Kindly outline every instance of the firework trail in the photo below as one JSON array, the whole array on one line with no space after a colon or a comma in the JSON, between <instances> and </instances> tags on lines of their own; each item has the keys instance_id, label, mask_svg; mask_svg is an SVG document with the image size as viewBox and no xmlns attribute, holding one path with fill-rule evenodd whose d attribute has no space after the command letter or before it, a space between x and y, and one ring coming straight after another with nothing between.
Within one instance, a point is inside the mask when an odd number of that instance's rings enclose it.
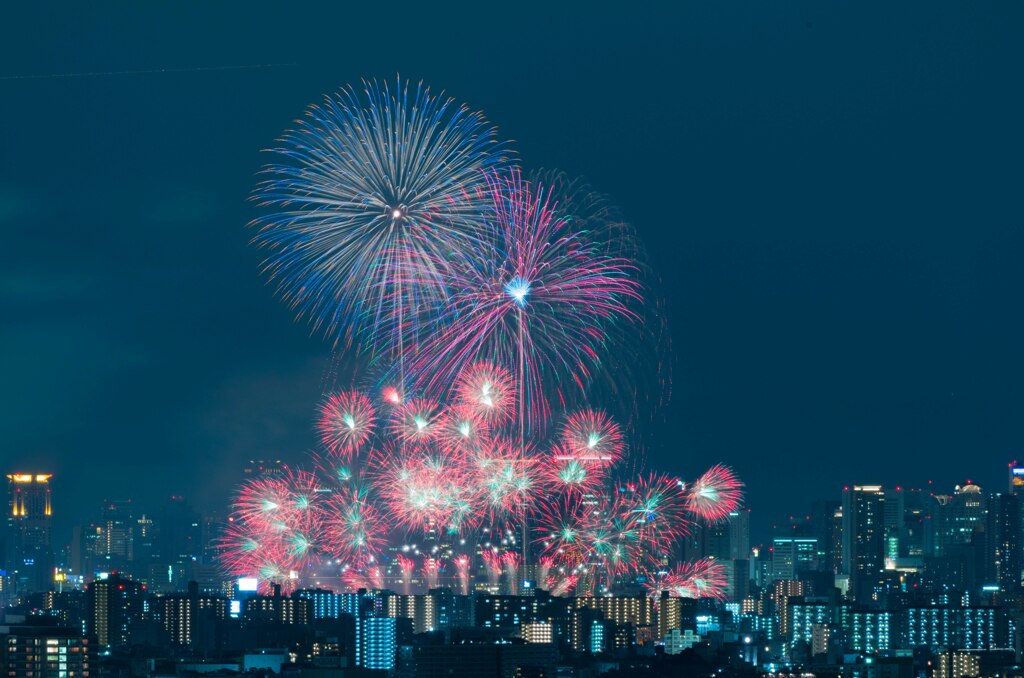
<instances>
[{"instance_id":1,"label":"firework trail","mask_svg":"<svg viewBox=\"0 0 1024 678\"><path fill-rule=\"evenodd\" d=\"M440 561L432 557L427 557L424 562L422 569L422 572L427 583L428 590L437 588L438 584L440 564Z\"/></svg>"},{"instance_id":2,"label":"firework trail","mask_svg":"<svg viewBox=\"0 0 1024 678\"><path fill-rule=\"evenodd\" d=\"M577 575L573 574L574 575L569 575L549 584L551 593L552 596L559 597L564 596L571 592L576 586L578 579Z\"/></svg>"},{"instance_id":3,"label":"firework trail","mask_svg":"<svg viewBox=\"0 0 1024 678\"><path fill-rule=\"evenodd\" d=\"M349 86L309 109L293 130L285 133L253 194L264 213L252 223L259 230L252 241L268 253L263 268L284 300L317 331L349 343L357 331L372 354L397 357L415 333L415 317L404 316L404 309L438 309L445 300L443 260L448 251L468 247L479 240L484 227L481 216L488 207L483 179L484 171L503 166L511 154L496 139L496 130L479 114L423 86L397 80L393 89L386 83L364 82L361 90Z\"/></svg>"},{"instance_id":4,"label":"firework trail","mask_svg":"<svg viewBox=\"0 0 1024 678\"><path fill-rule=\"evenodd\" d=\"M485 550L480 554L483 560L487 571L488 582L493 588L499 584L504 565L501 555L495 550Z\"/></svg>"},{"instance_id":5,"label":"firework trail","mask_svg":"<svg viewBox=\"0 0 1024 678\"><path fill-rule=\"evenodd\" d=\"M471 559L465 555L460 555L455 561L458 579L462 595L469 595L470 587L470 573Z\"/></svg>"},{"instance_id":6,"label":"firework trail","mask_svg":"<svg viewBox=\"0 0 1024 678\"><path fill-rule=\"evenodd\" d=\"M510 595L518 595L518 583L519 569L521 558L516 552L508 551L503 554L501 558L508 584L508 591Z\"/></svg>"},{"instance_id":7,"label":"firework trail","mask_svg":"<svg viewBox=\"0 0 1024 678\"><path fill-rule=\"evenodd\" d=\"M411 580L415 565L413 561L404 555L398 555L395 559L401 573L404 594L408 594L411 586Z\"/></svg>"}]
</instances>

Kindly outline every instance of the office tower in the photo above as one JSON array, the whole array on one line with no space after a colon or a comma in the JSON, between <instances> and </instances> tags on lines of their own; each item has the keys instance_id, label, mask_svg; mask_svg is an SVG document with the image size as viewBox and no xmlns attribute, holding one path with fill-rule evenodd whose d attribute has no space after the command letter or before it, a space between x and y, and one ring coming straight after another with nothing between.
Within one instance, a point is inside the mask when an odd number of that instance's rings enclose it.
<instances>
[{"instance_id":1,"label":"office tower","mask_svg":"<svg viewBox=\"0 0 1024 678\"><path fill-rule=\"evenodd\" d=\"M818 558L817 568L826 571L836 572L836 541L839 536L836 526L835 515L841 504L837 501L831 501L820 500L813 503L810 518L810 536L817 538Z\"/></svg>"},{"instance_id":2,"label":"office tower","mask_svg":"<svg viewBox=\"0 0 1024 678\"><path fill-rule=\"evenodd\" d=\"M790 613L790 606L793 599L801 599L809 593L809 586L803 581L783 581L775 581L774 587L770 596L775 606L779 634L784 637L789 634L792 622L792 617Z\"/></svg>"},{"instance_id":3,"label":"office tower","mask_svg":"<svg viewBox=\"0 0 1024 678\"><path fill-rule=\"evenodd\" d=\"M729 526L729 560L747 560L750 556L750 509L745 508L730 512L727 522Z\"/></svg>"},{"instance_id":4,"label":"office tower","mask_svg":"<svg viewBox=\"0 0 1024 678\"><path fill-rule=\"evenodd\" d=\"M1024 494L1024 465L1020 465L1015 461L1008 464L1008 493L1018 495Z\"/></svg>"},{"instance_id":5,"label":"office tower","mask_svg":"<svg viewBox=\"0 0 1024 678\"><path fill-rule=\"evenodd\" d=\"M1015 493L999 494L995 501L995 510L993 515L995 540L993 557L996 581L1003 592L1019 592L1021 587L1022 553L1022 495Z\"/></svg>"},{"instance_id":6,"label":"office tower","mask_svg":"<svg viewBox=\"0 0 1024 678\"><path fill-rule=\"evenodd\" d=\"M83 635L82 630L37 624L0 624L0 666L5 677L18 678L89 678L97 675L95 643Z\"/></svg>"},{"instance_id":7,"label":"office tower","mask_svg":"<svg viewBox=\"0 0 1024 678\"><path fill-rule=\"evenodd\" d=\"M885 544L884 549L884 558L890 561L894 561L900 557L902 543L904 539L905 492L902 487L898 486L894 488L887 488L883 490L885 499L883 515L884 535Z\"/></svg>"},{"instance_id":8,"label":"office tower","mask_svg":"<svg viewBox=\"0 0 1024 678\"><path fill-rule=\"evenodd\" d=\"M132 630L142 620L145 598L145 590L142 585L118 574L113 574L104 579L98 579L87 585L88 611L87 627L90 634L94 635L101 646L112 647L123 646L129 644Z\"/></svg>"},{"instance_id":9,"label":"office tower","mask_svg":"<svg viewBox=\"0 0 1024 678\"><path fill-rule=\"evenodd\" d=\"M100 546L108 569L112 571L127 570L129 562L133 560L134 536L135 522L132 515L132 506L130 498L121 500L109 500L104 503L101 522L102 532L102 542Z\"/></svg>"},{"instance_id":10,"label":"office tower","mask_svg":"<svg viewBox=\"0 0 1024 678\"><path fill-rule=\"evenodd\" d=\"M849 592L855 600L869 600L885 566L885 493L881 486L875 485L845 487L843 494L843 572L849 575Z\"/></svg>"},{"instance_id":11,"label":"office tower","mask_svg":"<svg viewBox=\"0 0 1024 678\"><path fill-rule=\"evenodd\" d=\"M798 579L800 573L811 571L817 568L818 546L817 539L812 537L774 537L772 551L772 578L777 581Z\"/></svg>"},{"instance_id":12,"label":"office tower","mask_svg":"<svg viewBox=\"0 0 1024 678\"><path fill-rule=\"evenodd\" d=\"M931 513L930 528L933 534L929 540L930 549L929 556L944 557L954 545L971 544L975 531L983 528L987 510L986 497L979 486L972 484L966 484L962 486L956 486L953 495L935 495Z\"/></svg>"},{"instance_id":13,"label":"office tower","mask_svg":"<svg viewBox=\"0 0 1024 678\"><path fill-rule=\"evenodd\" d=\"M25 473L13 473L8 475L8 532L6 560L7 570L16 592L21 593L50 590L51 586L52 563L51 532L52 512L50 482L53 474Z\"/></svg>"}]
</instances>

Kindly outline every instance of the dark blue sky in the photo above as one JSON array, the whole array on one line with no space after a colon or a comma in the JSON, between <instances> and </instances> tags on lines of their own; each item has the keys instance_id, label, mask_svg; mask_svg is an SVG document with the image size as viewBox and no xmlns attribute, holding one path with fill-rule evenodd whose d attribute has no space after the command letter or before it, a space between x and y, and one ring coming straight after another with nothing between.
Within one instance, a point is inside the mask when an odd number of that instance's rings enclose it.
<instances>
[{"instance_id":1,"label":"dark blue sky","mask_svg":"<svg viewBox=\"0 0 1024 678\"><path fill-rule=\"evenodd\" d=\"M0 32L0 118L0 465L7 469L54 469L57 513L91 512L103 497L181 493L208 507L227 497L245 460L256 455L302 460L329 353L262 285L244 225L253 214L246 200L264 149L307 105L342 84L364 77L420 77L486 113L517 146L527 167L559 167L612 194L642 235L663 278L673 332L674 394L646 453L652 466L691 477L718 460L733 465L747 482L759 527L856 482L950 485L967 477L1001 487L1006 461L1024 455L1022 330L1024 138L1022 89L1024 4L940 1L923 3L798 2L630 3L630 12L601 8L603 3L467 4L459 11L431 3L390 4L378 10L259 8L251 3L196 3L196 7L67 3L63 11L7 8ZM31 79L8 77L255 64L291 64L260 69Z\"/></svg>"}]
</instances>

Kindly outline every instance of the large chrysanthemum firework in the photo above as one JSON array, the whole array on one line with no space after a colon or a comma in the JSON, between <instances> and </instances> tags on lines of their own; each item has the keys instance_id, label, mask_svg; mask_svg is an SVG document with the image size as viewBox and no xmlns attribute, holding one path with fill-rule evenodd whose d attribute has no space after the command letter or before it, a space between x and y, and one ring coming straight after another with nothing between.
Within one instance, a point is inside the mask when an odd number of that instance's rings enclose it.
<instances>
[{"instance_id":1,"label":"large chrysanthemum firework","mask_svg":"<svg viewBox=\"0 0 1024 678\"><path fill-rule=\"evenodd\" d=\"M444 296L440 263L450 250L470 248L481 238L482 216L487 204L482 172L503 165L511 154L496 139L496 130L479 114L423 86L397 80L393 91L387 83L365 82L361 89L346 87L310 109L272 152L276 158L264 171L267 178L256 186L254 198L265 208L265 215L252 222L260 229L253 241L268 252L264 267L284 299L319 332L350 340L354 329L376 355L398 355L414 329L407 309L436 308Z\"/></svg>"},{"instance_id":2,"label":"large chrysanthemum firework","mask_svg":"<svg viewBox=\"0 0 1024 678\"><path fill-rule=\"evenodd\" d=\"M489 173L486 193L494 232L490 250L483 255L454 253L448 257L451 314L444 316L420 348L415 361L419 383L430 389L449 384L469 365L481 359L505 367L513 376L528 427L542 430L553 398L564 401L566 388L581 394L590 378L592 369L612 342L613 327L638 320L636 306L641 303L643 291L629 260L617 255L618 243L606 240L607 233L576 231L569 219L559 215L542 186L529 184L515 169L505 173Z\"/></svg>"}]
</instances>

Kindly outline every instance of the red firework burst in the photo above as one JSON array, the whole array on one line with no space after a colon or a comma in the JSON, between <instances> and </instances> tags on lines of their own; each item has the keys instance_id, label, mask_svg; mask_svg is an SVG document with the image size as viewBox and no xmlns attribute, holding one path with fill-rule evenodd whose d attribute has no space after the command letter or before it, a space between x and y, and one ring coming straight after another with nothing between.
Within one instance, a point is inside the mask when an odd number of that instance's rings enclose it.
<instances>
[{"instance_id":1,"label":"red firework burst","mask_svg":"<svg viewBox=\"0 0 1024 678\"><path fill-rule=\"evenodd\" d=\"M512 377L507 370L486 362L479 362L470 366L458 379L455 389L460 403L468 408L483 421L493 424L509 421L515 413L516 394Z\"/></svg>"},{"instance_id":2,"label":"red firework burst","mask_svg":"<svg viewBox=\"0 0 1024 678\"><path fill-rule=\"evenodd\" d=\"M672 597L724 599L727 580L725 566L708 558L692 562L682 563L668 573L659 573L648 576L647 588L651 597L659 597L663 591Z\"/></svg>"},{"instance_id":3,"label":"red firework burst","mask_svg":"<svg viewBox=\"0 0 1024 678\"><path fill-rule=\"evenodd\" d=\"M743 497L743 485L731 469L723 465L714 465L689 487L689 510L707 522L716 522L726 519L731 512L738 510Z\"/></svg>"},{"instance_id":4,"label":"red firework burst","mask_svg":"<svg viewBox=\"0 0 1024 678\"><path fill-rule=\"evenodd\" d=\"M437 403L424 399L411 399L397 408L392 418L391 429L394 436L407 443L426 443L433 439L436 427L440 419L441 409Z\"/></svg>"},{"instance_id":5,"label":"red firework burst","mask_svg":"<svg viewBox=\"0 0 1024 678\"><path fill-rule=\"evenodd\" d=\"M331 396L321 404L318 427L322 443L327 450L334 454L347 458L355 454L373 434L375 426L375 411L372 403L366 395L358 392L343 392Z\"/></svg>"},{"instance_id":6,"label":"red firework burst","mask_svg":"<svg viewBox=\"0 0 1024 678\"><path fill-rule=\"evenodd\" d=\"M621 429L607 414L598 410L584 409L569 417L562 429L562 439L567 448L580 460L609 466L619 461L624 453L624 441Z\"/></svg>"}]
</instances>

